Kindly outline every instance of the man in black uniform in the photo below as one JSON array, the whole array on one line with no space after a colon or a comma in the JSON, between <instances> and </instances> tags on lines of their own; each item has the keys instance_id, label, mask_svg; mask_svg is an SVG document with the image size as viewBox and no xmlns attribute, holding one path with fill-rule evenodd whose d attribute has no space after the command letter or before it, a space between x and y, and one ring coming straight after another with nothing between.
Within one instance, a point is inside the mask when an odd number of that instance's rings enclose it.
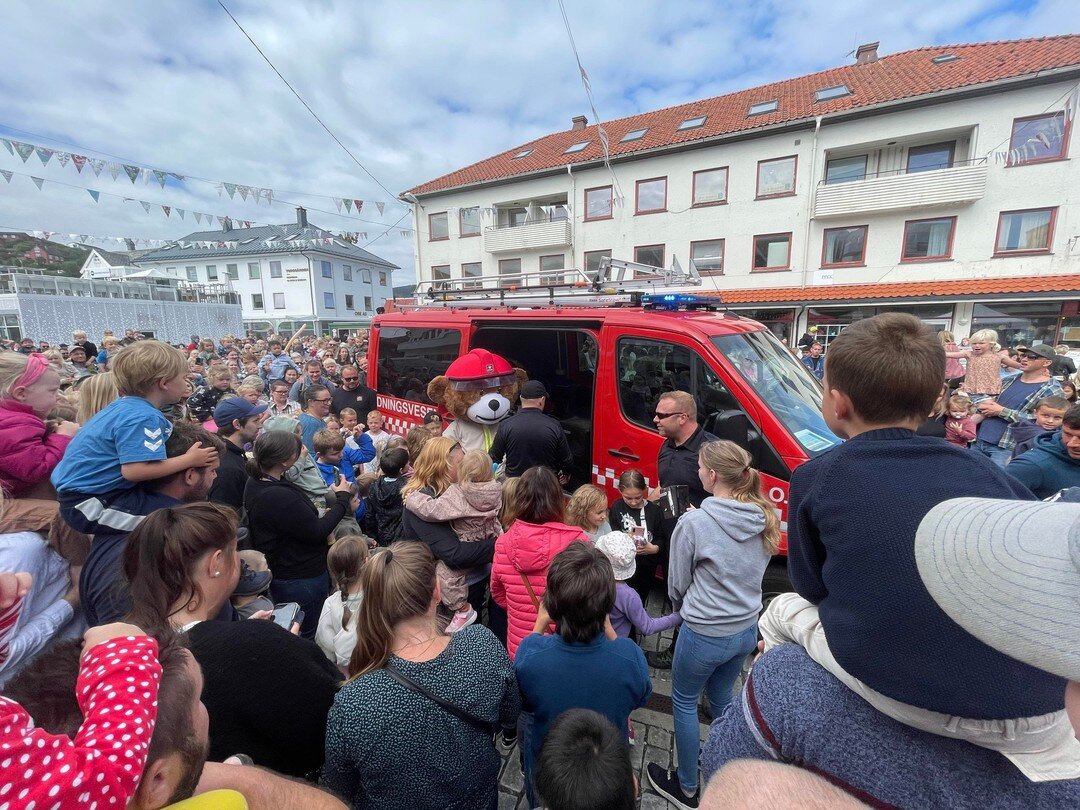
<instances>
[{"instance_id":1,"label":"man in black uniform","mask_svg":"<svg viewBox=\"0 0 1080 810\"><path fill-rule=\"evenodd\" d=\"M506 462L506 476L511 477L519 476L533 466L546 466L557 474L561 483L565 484L573 462L566 435L559 421L542 413L548 395L543 383L537 380L528 380L522 385L520 398L521 406L519 412L500 423L489 451L490 456L495 463Z\"/></svg>"},{"instance_id":2,"label":"man in black uniform","mask_svg":"<svg viewBox=\"0 0 1080 810\"><path fill-rule=\"evenodd\" d=\"M674 391L662 394L656 406L653 420L660 434L666 438L658 453L658 475L660 487L683 485L689 487L689 503L698 508L708 495L698 476L698 454L701 443L718 439L704 430L697 422L697 405L692 395L684 391ZM666 573L670 551L670 541L677 519L664 518L659 563L663 564ZM667 650L646 653L648 662L654 668L669 669L673 660L675 637ZM649 494L652 499L659 498L659 487Z\"/></svg>"},{"instance_id":3,"label":"man in black uniform","mask_svg":"<svg viewBox=\"0 0 1080 810\"><path fill-rule=\"evenodd\" d=\"M346 408L355 409L359 424L366 428L367 414L377 409L377 396L375 391L364 384L361 380L361 373L355 365L349 364L343 366L340 372L341 378L341 386L332 391L331 412L336 415Z\"/></svg>"}]
</instances>

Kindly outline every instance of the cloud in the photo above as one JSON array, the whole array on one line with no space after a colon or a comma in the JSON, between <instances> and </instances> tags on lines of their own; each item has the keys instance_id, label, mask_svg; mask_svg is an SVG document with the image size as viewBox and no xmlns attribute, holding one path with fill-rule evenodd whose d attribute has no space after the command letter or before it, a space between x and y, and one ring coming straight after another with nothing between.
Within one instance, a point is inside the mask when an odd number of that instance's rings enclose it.
<instances>
[{"instance_id":1,"label":"cloud","mask_svg":"<svg viewBox=\"0 0 1080 810\"><path fill-rule=\"evenodd\" d=\"M330 229L366 231L372 239L406 211L332 141L214 3L149 3L127 0L80 3L42 0L7 7L0 40L6 68L0 74L0 135L36 141L9 128L37 133L97 156L113 155L194 176L275 188L283 200L307 204L310 220ZM227 0L228 6L281 72L374 176L394 193L555 130L569 129L571 117L589 110L557 6L551 3L419 2L324 0ZM566 4L579 55L589 75L601 117L615 118L843 64L859 42L881 40L883 54L925 45L1061 33L1073 10L1065 0L1044 0L1022 6L990 0L916 0L885 7L870 0L722 2L657 3L640 0L597 0ZM96 205L84 191L48 184L39 193L27 177L0 184L0 227L174 239L197 226L104 195ZM289 222L295 216L287 203L269 207L221 197L207 184L191 182L164 190L50 167L29 169L0 149L0 167L183 208L261 222ZM368 248L402 267L397 284L413 278L412 240L390 234ZM295 191L388 202L382 218L367 204L364 223L338 215L331 201Z\"/></svg>"}]
</instances>

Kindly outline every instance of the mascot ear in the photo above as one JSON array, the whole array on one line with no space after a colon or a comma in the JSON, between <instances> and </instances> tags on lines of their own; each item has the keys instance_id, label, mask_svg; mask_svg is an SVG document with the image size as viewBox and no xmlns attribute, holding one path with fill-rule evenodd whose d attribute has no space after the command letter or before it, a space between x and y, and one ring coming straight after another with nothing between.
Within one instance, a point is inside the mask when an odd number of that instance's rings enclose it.
<instances>
[{"instance_id":1,"label":"mascot ear","mask_svg":"<svg viewBox=\"0 0 1080 810\"><path fill-rule=\"evenodd\" d=\"M523 383L528 380L528 375L526 371L520 368L513 368L514 372L517 378L519 385Z\"/></svg>"},{"instance_id":2,"label":"mascot ear","mask_svg":"<svg viewBox=\"0 0 1080 810\"><path fill-rule=\"evenodd\" d=\"M449 377L442 375L433 378L427 386L427 396L433 403L442 404L446 393L449 388Z\"/></svg>"}]
</instances>

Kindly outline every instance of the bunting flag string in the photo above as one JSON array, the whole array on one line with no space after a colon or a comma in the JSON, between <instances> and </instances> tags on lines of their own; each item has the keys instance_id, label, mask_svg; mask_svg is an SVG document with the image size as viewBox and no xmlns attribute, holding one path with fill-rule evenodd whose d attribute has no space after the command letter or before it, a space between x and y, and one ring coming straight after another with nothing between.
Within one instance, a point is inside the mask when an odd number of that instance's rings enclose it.
<instances>
[{"instance_id":1,"label":"bunting flag string","mask_svg":"<svg viewBox=\"0 0 1080 810\"><path fill-rule=\"evenodd\" d=\"M6 182L10 183L11 179L13 175L13 172L6 170L0 170L0 174L2 174Z\"/></svg>"},{"instance_id":2,"label":"bunting flag string","mask_svg":"<svg viewBox=\"0 0 1080 810\"><path fill-rule=\"evenodd\" d=\"M385 203L381 202L376 202L375 204L379 215L382 216L384 212Z\"/></svg>"}]
</instances>

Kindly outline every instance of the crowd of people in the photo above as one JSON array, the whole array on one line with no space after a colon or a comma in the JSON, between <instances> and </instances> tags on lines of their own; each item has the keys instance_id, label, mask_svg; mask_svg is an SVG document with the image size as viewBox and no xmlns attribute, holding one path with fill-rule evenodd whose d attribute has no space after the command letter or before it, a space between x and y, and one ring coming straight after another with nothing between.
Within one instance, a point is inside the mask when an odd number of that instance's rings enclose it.
<instances>
[{"instance_id":1,"label":"crowd of people","mask_svg":"<svg viewBox=\"0 0 1080 810\"><path fill-rule=\"evenodd\" d=\"M800 466L793 476L784 528L746 449L703 431L691 392L664 391L650 414L661 439L654 482L636 468L620 475L614 500L596 485L564 491L573 459L539 380L524 383L520 411L501 424L489 449L462 448L435 412L402 437L388 432L367 378L366 339L297 334L286 339L199 338L177 347L130 331L91 344L83 331L59 348L26 340L0 351L0 807L495 808L502 758L515 749L529 808L635 808L642 791L629 753L637 741L631 715L652 698L651 668L670 668L675 761L646 764L650 787L677 808L774 806L1080 807L1080 408L1067 354L1039 343L1001 351L992 332L976 332L964 346L903 314L887 314L857 322L823 346L808 334L801 360L823 383L822 418L844 443ZM786 529L792 590L763 605L762 580ZM673 630L671 646L644 654L641 638ZM698 707L704 696L714 722L702 743Z\"/></svg>"}]
</instances>

